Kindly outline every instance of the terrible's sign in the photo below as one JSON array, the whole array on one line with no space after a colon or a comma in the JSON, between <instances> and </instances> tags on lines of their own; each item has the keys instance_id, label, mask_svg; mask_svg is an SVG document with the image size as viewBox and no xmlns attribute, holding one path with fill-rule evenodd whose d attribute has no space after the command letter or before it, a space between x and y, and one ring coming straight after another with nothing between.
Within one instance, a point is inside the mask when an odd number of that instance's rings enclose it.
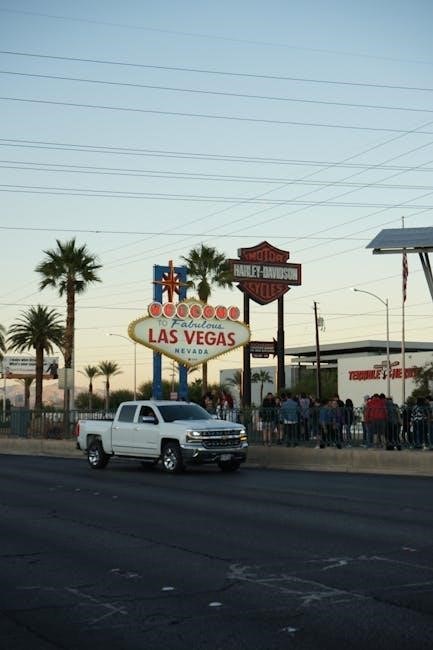
<instances>
[{"instance_id":1,"label":"terrible's sign","mask_svg":"<svg viewBox=\"0 0 433 650\"><path fill-rule=\"evenodd\" d=\"M267 304L279 298L287 292L292 284L296 286L301 285L301 265L287 262L291 253L278 249L265 241L254 247L248 248L243 248L238 251L239 259L228 260L231 273L235 282L239 282L238 288L259 304Z\"/></svg>"},{"instance_id":2,"label":"terrible's sign","mask_svg":"<svg viewBox=\"0 0 433 650\"><path fill-rule=\"evenodd\" d=\"M248 343L250 339L250 329L245 323L239 321L240 312L238 307L213 306L195 301L186 301L178 303L168 302L163 304L159 302L152 302L148 308L148 316L136 320L131 323L128 329L129 336L134 340L188 367L194 367L233 350Z\"/></svg>"}]
</instances>

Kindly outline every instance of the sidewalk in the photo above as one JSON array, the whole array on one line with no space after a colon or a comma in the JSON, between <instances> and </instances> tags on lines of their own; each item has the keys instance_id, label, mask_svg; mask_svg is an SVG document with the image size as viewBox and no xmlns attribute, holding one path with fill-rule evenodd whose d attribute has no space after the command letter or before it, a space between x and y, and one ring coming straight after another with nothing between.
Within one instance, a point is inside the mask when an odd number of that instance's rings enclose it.
<instances>
[{"instance_id":1,"label":"sidewalk","mask_svg":"<svg viewBox=\"0 0 433 650\"><path fill-rule=\"evenodd\" d=\"M389 451L374 449L353 448L340 450L335 448L318 449L298 447L290 448L277 446L265 447L258 445L250 445L246 466L268 469L323 471L354 473L367 473L424 476L433 477L433 451L397 450ZM75 439L63 440L44 439L38 438L0 437L0 454L42 455L47 456L70 457L84 460L84 454L76 448Z\"/></svg>"}]
</instances>

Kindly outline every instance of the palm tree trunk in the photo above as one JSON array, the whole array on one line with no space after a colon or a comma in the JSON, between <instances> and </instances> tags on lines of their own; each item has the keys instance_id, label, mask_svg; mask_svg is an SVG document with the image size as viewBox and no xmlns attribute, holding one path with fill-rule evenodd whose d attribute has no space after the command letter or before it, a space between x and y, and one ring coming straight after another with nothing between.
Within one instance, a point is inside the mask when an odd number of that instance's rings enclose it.
<instances>
[{"instance_id":1,"label":"palm tree trunk","mask_svg":"<svg viewBox=\"0 0 433 650\"><path fill-rule=\"evenodd\" d=\"M34 407L37 411L42 409L42 401L43 379L43 360L44 352L43 348L39 347L36 350L36 365L35 372L36 370L35 387L35 400Z\"/></svg>"},{"instance_id":2,"label":"palm tree trunk","mask_svg":"<svg viewBox=\"0 0 433 650\"><path fill-rule=\"evenodd\" d=\"M67 281L66 295L67 297L66 324L65 331L64 352L65 368L72 368L74 340L75 314L75 289L74 278L70 277ZM69 412L70 406L71 391L68 386L64 393L65 411Z\"/></svg>"},{"instance_id":3,"label":"palm tree trunk","mask_svg":"<svg viewBox=\"0 0 433 650\"><path fill-rule=\"evenodd\" d=\"M107 413L109 410L109 401L110 383L107 377L106 384L106 401L105 406Z\"/></svg>"},{"instance_id":4,"label":"palm tree trunk","mask_svg":"<svg viewBox=\"0 0 433 650\"><path fill-rule=\"evenodd\" d=\"M88 402L89 410L92 410L93 394L93 385L91 380L90 379L89 385L88 398Z\"/></svg>"},{"instance_id":5,"label":"palm tree trunk","mask_svg":"<svg viewBox=\"0 0 433 650\"><path fill-rule=\"evenodd\" d=\"M208 365L206 361L202 365L202 386L203 394L206 394L208 387Z\"/></svg>"},{"instance_id":6,"label":"palm tree trunk","mask_svg":"<svg viewBox=\"0 0 433 650\"><path fill-rule=\"evenodd\" d=\"M29 409L30 403L30 387L33 380L32 378L27 378L25 379L24 380L24 407L25 409Z\"/></svg>"}]
</instances>

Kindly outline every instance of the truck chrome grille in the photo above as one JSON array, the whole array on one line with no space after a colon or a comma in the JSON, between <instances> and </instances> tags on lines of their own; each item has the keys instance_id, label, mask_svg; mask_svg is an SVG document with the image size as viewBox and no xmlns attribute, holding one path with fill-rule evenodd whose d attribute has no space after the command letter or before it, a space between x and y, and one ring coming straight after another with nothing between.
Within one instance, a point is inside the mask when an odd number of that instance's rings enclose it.
<instances>
[{"instance_id":1,"label":"truck chrome grille","mask_svg":"<svg viewBox=\"0 0 433 650\"><path fill-rule=\"evenodd\" d=\"M226 431L211 431L203 432L203 436L202 443L205 448L212 449L217 448L240 447L240 438L239 431L235 430L228 430Z\"/></svg>"}]
</instances>

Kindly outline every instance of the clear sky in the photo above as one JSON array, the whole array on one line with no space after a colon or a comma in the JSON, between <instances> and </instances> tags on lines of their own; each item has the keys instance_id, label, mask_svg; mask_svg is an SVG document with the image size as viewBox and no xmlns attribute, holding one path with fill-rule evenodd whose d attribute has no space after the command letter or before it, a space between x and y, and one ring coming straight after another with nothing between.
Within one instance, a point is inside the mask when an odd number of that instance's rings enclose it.
<instances>
[{"instance_id":1,"label":"clear sky","mask_svg":"<svg viewBox=\"0 0 433 650\"><path fill-rule=\"evenodd\" d=\"M112 386L132 386L133 348L125 339L105 336L109 332L126 337L129 322L144 314L152 296L153 265L181 264L181 257L203 242L234 259L239 248L253 246L264 240L291 253L291 261L303 264L303 284L285 294L285 346L314 345L314 300L326 327L320 334L322 343L385 338L384 306L370 296L349 291L354 286L390 300L390 339L401 338L401 259L397 256L374 256L365 247L382 228L414 227L433 226L433 48L431 34L433 5L428 1L368 0L361 3L277 0L267 2L109 1L0 0L0 202L0 322L7 328L27 306L41 303L65 311L64 300L48 289L40 293L35 267L44 257L43 251L75 235L102 263L101 281L79 297L77 305L76 369L105 360L117 360L123 371ZM410 255L406 318L407 341L432 341L432 302L418 258ZM276 302L267 306L251 305L252 340L272 340L277 330ZM240 351L210 362L210 379L217 380L220 368L241 367ZM152 376L152 351L140 347L137 354L139 384ZM215 292L209 302L242 305L242 293L237 289ZM77 375L77 383L86 385L85 377Z\"/></svg>"}]
</instances>

